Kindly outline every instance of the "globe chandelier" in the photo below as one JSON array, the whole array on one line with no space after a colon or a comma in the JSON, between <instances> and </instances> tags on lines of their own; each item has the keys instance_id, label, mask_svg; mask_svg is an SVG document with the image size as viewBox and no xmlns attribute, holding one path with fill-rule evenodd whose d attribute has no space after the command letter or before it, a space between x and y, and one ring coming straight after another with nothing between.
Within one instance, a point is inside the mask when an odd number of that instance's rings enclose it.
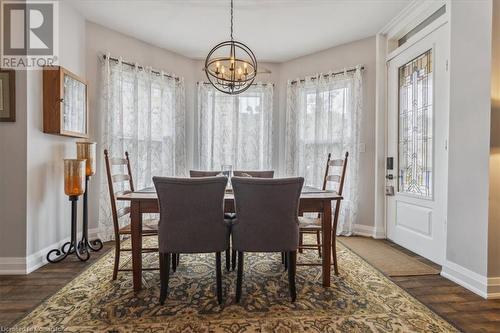
<instances>
[{"instance_id":1,"label":"globe chandelier","mask_svg":"<svg viewBox=\"0 0 500 333\"><path fill-rule=\"evenodd\" d=\"M224 93L232 95L242 93L250 87L254 81L257 74L257 61L255 55L248 46L241 42L234 40L233 35L233 0L231 0L231 17L230 40L217 44L208 54L206 58L204 70L209 81L216 89Z\"/></svg>"}]
</instances>

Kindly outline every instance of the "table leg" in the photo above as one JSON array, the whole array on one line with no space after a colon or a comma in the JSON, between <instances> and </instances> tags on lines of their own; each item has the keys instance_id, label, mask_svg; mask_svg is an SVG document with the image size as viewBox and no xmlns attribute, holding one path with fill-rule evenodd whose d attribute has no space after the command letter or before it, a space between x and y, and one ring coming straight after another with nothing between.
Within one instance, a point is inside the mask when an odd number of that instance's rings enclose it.
<instances>
[{"instance_id":1,"label":"table leg","mask_svg":"<svg viewBox=\"0 0 500 333\"><path fill-rule=\"evenodd\" d=\"M332 251L331 248L332 244L331 239L332 225L332 221L331 214L332 216L331 205L331 201L326 199L323 203L322 226L322 244L323 250L322 263L322 267L323 287L330 287L331 279L331 255Z\"/></svg>"},{"instance_id":2,"label":"table leg","mask_svg":"<svg viewBox=\"0 0 500 333\"><path fill-rule=\"evenodd\" d=\"M335 207L335 211L333 223L332 234L332 253L334 268L334 273L337 277L339 274L338 269L338 265L336 247L336 236L338 220L339 216L340 208L341 201L339 199L336 203Z\"/></svg>"},{"instance_id":3,"label":"table leg","mask_svg":"<svg viewBox=\"0 0 500 333\"><path fill-rule=\"evenodd\" d=\"M140 210L140 203L136 201L131 201L131 238L133 279L133 287L134 291L139 291L142 287L142 214Z\"/></svg>"}]
</instances>

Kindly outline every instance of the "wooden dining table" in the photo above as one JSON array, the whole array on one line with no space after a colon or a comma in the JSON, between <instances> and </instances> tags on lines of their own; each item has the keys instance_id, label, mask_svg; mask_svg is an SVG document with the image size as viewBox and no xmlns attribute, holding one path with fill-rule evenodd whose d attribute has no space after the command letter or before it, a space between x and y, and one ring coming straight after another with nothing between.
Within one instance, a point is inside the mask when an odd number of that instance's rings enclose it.
<instances>
[{"instance_id":1,"label":"wooden dining table","mask_svg":"<svg viewBox=\"0 0 500 333\"><path fill-rule=\"evenodd\" d=\"M300 197L300 204L299 211L306 213L311 212L322 213L322 253L325 254L321 257L322 275L322 285L330 288L332 258L331 254L332 248L336 243L336 235L332 231L333 225L336 225L340 209L336 209L332 220L332 202L340 202L343 198L335 192L318 190L309 188L304 188ZM146 213L159 213L158 197L153 187L142 190L117 196L116 199L122 201L130 201L131 237L132 270L134 291L140 291L142 287L142 215ZM224 198L225 202L224 208L226 213L235 213L235 207L234 194L227 191Z\"/></svg>"}]
</instances>

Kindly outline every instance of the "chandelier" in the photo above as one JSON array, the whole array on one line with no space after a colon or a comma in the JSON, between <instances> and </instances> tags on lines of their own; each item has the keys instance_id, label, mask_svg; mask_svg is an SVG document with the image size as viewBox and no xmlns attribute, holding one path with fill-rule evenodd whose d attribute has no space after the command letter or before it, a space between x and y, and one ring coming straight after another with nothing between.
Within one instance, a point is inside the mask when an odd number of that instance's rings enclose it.
<instances>
[{"instance_id":1,"label":"chandelier","mask_svg":"<svg viewBox=\"0 0 500 333\"><path fill-rule=\"evenodd\" d=\"M205 61L205 65L204 69L208 79L213 86L218 90L224 93L232 95L242 93L250 87L254 80L257 74L257 60L251 49L244 44L233 39L233 0L231 0L231 21L230 40L218 44L209 52Z\"/></svg>"}]
</instances>

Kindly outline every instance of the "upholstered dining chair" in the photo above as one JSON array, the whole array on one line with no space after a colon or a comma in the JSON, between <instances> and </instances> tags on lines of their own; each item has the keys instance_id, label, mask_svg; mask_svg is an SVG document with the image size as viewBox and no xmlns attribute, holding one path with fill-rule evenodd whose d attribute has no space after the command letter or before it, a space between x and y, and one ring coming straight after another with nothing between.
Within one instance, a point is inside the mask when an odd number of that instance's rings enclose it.
<instances>
[{"instance_id":1,"label":"upholstered dining chair","mask_svg":"<svg viewBox=\"0 0 500 333\"><path fill-rule=\"evenodd\" d=\"M229 236L230 230L224 222L224 195L227 182L227 177L221 177L182 178L152 177L158 196L160 212L159 233L160 276L161 282L160 303L163 305L167 296L170 271L170 261L172 254L187 253L216 253L216 275L217 299L220 305L222 300L221 252L229 247Z\"/></svg>"},{"instance_id":2,"label":"upholstered dining chair","mask_svg":"<svg viewBox=\"0 0 500 333\"><path fill-rule=\"evenodd\" d=\"M321 257L321 246L322 218L321 213L315 218L301 216L299 217L300 229L299 252L305 249L317 249L320 257ZM346 151L344 159L331 159L331 154L328 154L322 189L325 190L329 188L335 191L342 197L345 180L349 153ZM336 220L332 228L332 254L335 274L338 275L338 268L336 250L336 240L337 222ZM316 234L316 244L303 244L303 238L304 234ZM340 201L338 201L334 210L340 209ZM334 172L330 172L330 168L336 169ZM329 187L328 184L333 184Z\"/></svg>"},{"instance_id":3,"label":"upholstered dining chair","mask_svg":"<svg viewBox=\"0 0 500 333\"><path fill-rule=\"evenodd\" d=\"M208 171L194 170L190 170L190 177L194 178L199 177L212 177L217 176L221 174L221 171Z\"/></svg>"},{"instance_id":4,"label":"upholstered dining chair","mask_svg":"<svg viewBox=\"0 0 500 333\"><path fill-rule=\"evenodd\" d=\"M238 253L238 259L236 298L237 303L241 300L244 257L244 252L287 252L289 286L292 303L296 300L295 274L296 270L296 253L298 246L299 233L298 216L299 201L304 179L298 178L267 179L263 178L233 177L232 182L235 199L237 222L232 226L233 248Z\"/></svg>"},{"instance_id":5,"label":"upholstered dining chair","mask_svg":"<svg viewBox=\"0 0 500 333\"><path fill-rule=\"evenodd\" d=\"M109 152L105 148L104 153L107 176L108 188L110 197L111 209L114 230L115 246L115 256L112 280L116 280L118 271L131 271L131 269L120 268L120 261L121 251L131 252L131 248L122 248L122 237L130 236L131 232L130 223L124 225L119 223L121 218L130 215L130 206L126 206L118 208L116 196L134 192L134 184L131 169L130 161L128 152L125 152L125 158L109 157ZM158 219L148 219L143 221L143 236L157 236L158 232ZM143 248L141 252L146 253L157 252L158 248ZM120 168L119 173L113 174L113 168ZM143 270L157 270L157 268L143 268ZM117 183L120 187L119 191L114 190Z\"/></svg>"},{"instance_id":6,"label":"upholstered dining chair","mask_svg":"<svg viewBox=\"0 0 500 333\"><path fill-rule=\"evenodd\" d=\"M246 177L265 178L273 178L274 176L274 172L273 170L259 171L245 171L237 170L239 171L234 171L233 173L235 177Z\"/></svg>"},{"instance_id":7,"label":"upholstered dining chair","mask_svg":"<svg viewBox=\"0 0 500 333\"><path fill-rule=\"evenodd\" d=\"M212 177L217 176L221 174L221 171L208 171L194 170L190 170L190 177L192 178L205 177ZM226 270L230 270L231 266L230 261L231 263L231 255L229 247L225 252L225 256ZM233 217L234 219L234 214L230 213L225 213L224 218L225 216L225 221L228 225L230 227ZM233 261L235 260L233 257ZM234 266L233 269L234 271Z\"/></svg>"}]
</instances>

